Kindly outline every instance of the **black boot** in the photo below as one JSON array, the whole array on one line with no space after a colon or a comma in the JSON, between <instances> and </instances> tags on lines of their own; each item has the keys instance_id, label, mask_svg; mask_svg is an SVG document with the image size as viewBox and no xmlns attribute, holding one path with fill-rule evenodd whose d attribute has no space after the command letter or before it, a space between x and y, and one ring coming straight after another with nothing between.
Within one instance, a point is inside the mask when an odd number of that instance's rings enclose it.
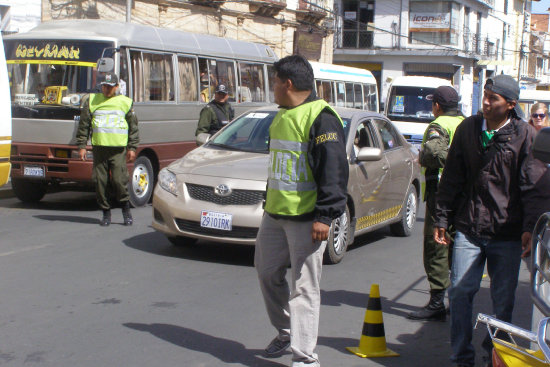
<instances>
[{"instance_id":1,"label":"black boot","mask_svg":"<svg viewBox=\"0 0 550 367\"><path fill-rule=\"evenodd\" d=\"M109 209L105 210L104 208L103 212L103 216L100 222L100 226L109 226L111 223L111 212Z\"/></svg>"},{"instance_id":2,"label":"black boot","mask_svg":"<svg viewBox=\"0 0 550 367\"><path fill-rule=\"evenodd\" d=\"M428 304L421 309L417 311L412 312L408 314L408 318L415 320L438 321L446 321L446 311L444 301L445 290L430 290L430 300Z\"/></svg>"},{"instance_id":3,"label":"black boot","mask_svg":"<svg viewBox=\"0 0 550 367\"><path fill-rule=\"evenodd\" d=\"M129 226L131 226L133 223L133 219L130 211L130 207L129 202L125 202L122 207L122 213L124 221L124 225Z\"/></svg>"}]
</instances>

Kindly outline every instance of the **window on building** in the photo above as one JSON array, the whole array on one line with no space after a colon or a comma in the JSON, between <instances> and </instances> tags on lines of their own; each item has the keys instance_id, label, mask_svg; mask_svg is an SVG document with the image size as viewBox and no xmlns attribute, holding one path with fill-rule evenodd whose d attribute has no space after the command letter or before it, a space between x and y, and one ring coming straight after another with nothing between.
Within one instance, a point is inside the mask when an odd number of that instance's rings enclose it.
<instances>
[{"instance_id":1,"label":"window on building","mask_svg":"<svg viewBox=\"0 0 550 367\"><path fill-rule=\"evenodd\" d=\"M458 45L459 24L458 24L460 12L459 4L454 2L432 1L411 1L409 13L410 17L409 22L409 37L411 43L426 43L435 44Z\"/></svg>"},{"instance_id":2,"label":"window on building","mask_svg":"<svg viewBox=\"0 0 550 367\"><path fill-rule=\"evenodd\" d=\"M344 22L343 39L342 43L344 48L369 48L373 47L373 32L368 29L368 24L374 22L375 0L352 0L343 2L342 10L343 14Z\"/></svg>"}]
</instances>

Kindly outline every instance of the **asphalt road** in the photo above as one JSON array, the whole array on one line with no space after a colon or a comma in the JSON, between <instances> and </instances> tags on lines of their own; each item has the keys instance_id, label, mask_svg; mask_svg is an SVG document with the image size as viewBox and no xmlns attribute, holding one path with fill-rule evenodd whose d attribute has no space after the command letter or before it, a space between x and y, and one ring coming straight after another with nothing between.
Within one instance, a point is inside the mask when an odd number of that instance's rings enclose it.
<instances>
[{"instance_id":1,"label":"asphalt road","mask_svg":"<svg viewBox=\"0 0 550 367\"><path fill-rule=\"evenodd\" d=\"M49 195L39 204L27 205L6 194L0 200L0 366L110 367L173 366L258 366L273 367L290 365L290 353L273 360L262 358L261 351L275 334L267 319L253 266L253 247L224 245L202 242L188 248L176 248L150 227L152 211L150 206L133 210L135 225L124 227L119 209L113 212L113 224L105 229L98 225L100 215L92 193L59 193ZM428 295L421 254L422 209L415 231L410 238L397 238L382 230L358 238L341 264L323 267L321 320L317 352L324 367L347 366L449 366L449 322L415 322L404 318L408 312L426 303ZM363 359L350 354L344 347L358 345L372 283L379 283L387 345L401 356L389 358ZM528 273L523 263L515 315L517 325L529 328L531 304L528 291ZM490 313L488 283L486 278L476 300L475 312ZM484 335L483 327L475 331L475 343L479 344Z\"/></svg>"}]
</instances>

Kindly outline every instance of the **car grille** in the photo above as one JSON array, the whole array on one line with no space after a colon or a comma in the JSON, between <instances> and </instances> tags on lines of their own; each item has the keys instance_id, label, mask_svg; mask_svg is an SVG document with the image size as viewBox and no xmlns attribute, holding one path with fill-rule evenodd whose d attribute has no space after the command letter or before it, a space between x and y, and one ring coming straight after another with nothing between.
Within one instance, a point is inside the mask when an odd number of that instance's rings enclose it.
<instances>
[{"instance_id":1,"label":"car grille","mask_svg":"<svg viewBox=\"0 0 550 367\"><path fill-rule=\"evenodd\" d=\"M233 190L229 196L222 197L214 193L214 187L194 184L186 184L189 194L193 199L210 202L221 205L254 205L260 203L264 198L264 191L240 190Z\"/></svg>"},{"instance_id":2,"label":"car grille","mask_svg":"<svg viewBox=\"0 0 550 367\"><path fill-rule=\"evenodd\" d=\"M228 231L216 229L211 228L201 227L199 222L192 221L176 218L175 220L176 224L181 231L184 231L204 235L209 235L226 237L233 238L241 238L252 239L256 238L258 232L258 228L248 227L232 226L232 230Z\"/></svg>"}]
</instances>

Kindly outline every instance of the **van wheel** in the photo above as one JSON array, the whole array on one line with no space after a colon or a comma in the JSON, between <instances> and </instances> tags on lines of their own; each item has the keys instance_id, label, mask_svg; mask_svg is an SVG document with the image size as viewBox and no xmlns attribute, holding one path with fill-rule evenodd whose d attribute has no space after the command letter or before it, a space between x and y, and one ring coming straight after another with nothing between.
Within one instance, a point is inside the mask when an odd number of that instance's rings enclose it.
<instances>
[{"instance_id":1,"label":"van wheel","mask_svg":"<svg viewBox=\"0 0 550 367\"><path fill-rule=\"evenodd\" d=\"M146 205L150 200L152 195L154 184L154 173L151 162L147 156L141 156L136 159L130 178L128 191L129 189L130 202L133 207L140 207Z\"/></svg>"},{"instance_id":2,"label":"van wheel","mask_svg":"<svg viewBox=\"0 0 550 367\"><path fill-rule=\"evenodd\" d=\"M190 246L195 244L198 240L199 239L194 238L179 236L175 237L167 237L170 242L175 246L177 247Z\"/></svg>"},{"instance_id":3,"label":"van wheel","mask_svg":"<svg viewBox=\"0 0 550 367\"><path fill-rule=\"evenodd\" d=\"M393 235L401 237L406 237L411 235L413 229L416 222L416 218L418 206L418 200L415 188L413 185L411 185L408 192L406 197L405 206L402 210L402 217L399 222L390 225L390 230Z\"/></svg>"},{"instance_id":4,"label":"van wheel","mask_svg":"<svg viewBox=\"0 0 550 367\"><path fill-rule=\"evenodd\" d=\"M47 189L47 183L43 181L37 181L21 179L12 179L11 185L16 197L21 201L27 203L37 203L43 198L46 193Z\"/></svg>"},{"instance_id":5,"label":"van wheel","mask_svg":"<svg viewBox=\"0 0 550 367\"><path fill-rule=\"evenodd\" d=\"M345 212L340 217L333 220L330 227L326 248L324 254L324 264L338 264L343 258L347 250L349 244L350 216L347 206Z\"/></svg>"}]
</instances>

